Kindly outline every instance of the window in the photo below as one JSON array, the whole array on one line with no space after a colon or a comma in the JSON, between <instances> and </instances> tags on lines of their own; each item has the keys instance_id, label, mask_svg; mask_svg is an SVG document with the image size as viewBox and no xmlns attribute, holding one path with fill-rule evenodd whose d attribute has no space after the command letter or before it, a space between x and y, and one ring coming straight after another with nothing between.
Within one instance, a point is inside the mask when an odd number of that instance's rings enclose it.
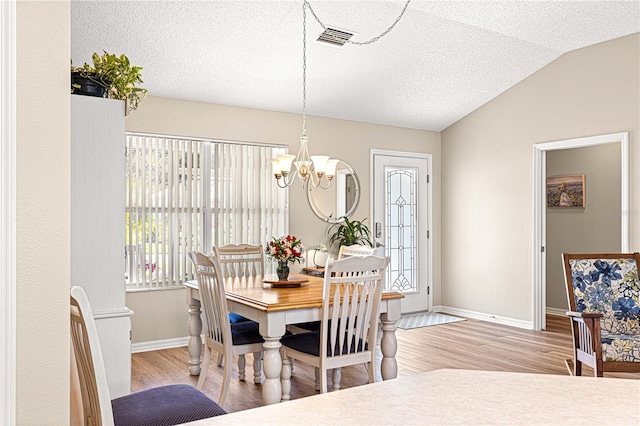
<instances>
[{"instance_id":1,"label":"window","mask_svg":"<svg viewBox=\"0 0 640 426\"><path fill-rule=\"evenodd\" d=\"M195 250L211 253L213 245L238 244L244 243L265 245L274 236L286 234L288 226L287 192L279 189L271 174L269 158L286 151L286 146L272 146L213 140L191 139L154 135L127 133L126 166L126 258L125 279L127 290L142 290L180 286L184 281L193 279L193 269L187 254Z\"/></svg>"}]
</instances>

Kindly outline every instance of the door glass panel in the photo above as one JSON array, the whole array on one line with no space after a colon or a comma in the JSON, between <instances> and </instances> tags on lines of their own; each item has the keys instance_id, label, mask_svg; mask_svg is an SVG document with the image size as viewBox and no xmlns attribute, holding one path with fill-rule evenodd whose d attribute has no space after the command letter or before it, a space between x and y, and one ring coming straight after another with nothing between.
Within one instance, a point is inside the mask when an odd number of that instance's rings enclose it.
<instances>
[{"instance_id":1,"label":"door glass panel","mask_svg":"<svg viewBox=\"0 0 640 426\"><path fill-rule=\"evenodd\" d=\"M417 271L418 265L416 261L417 253L416 239L417 227L417 201L416 197L417 175L417 169L411 168L385 167L385 224L386 246L392 262L387 269L384 289L398 291L404 293L418 292L417 277Z\"/></svg>"}]
</instances>

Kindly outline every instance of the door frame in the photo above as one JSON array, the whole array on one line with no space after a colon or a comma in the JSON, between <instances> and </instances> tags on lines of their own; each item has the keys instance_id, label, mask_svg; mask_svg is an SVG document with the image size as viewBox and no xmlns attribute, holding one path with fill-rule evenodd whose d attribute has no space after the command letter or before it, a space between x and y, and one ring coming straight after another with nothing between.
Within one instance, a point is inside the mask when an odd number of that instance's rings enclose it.
<instances>
[{"instance_id":1,"label":"door frame","mask_svg":"<svg viewBox=\"0 0 640 426\"><path fill-rule=\"evenodd\" d=\"M427 285L428 289L427 298L427 311L432 311L433 307L434 288L433 283L433 238L434 240L433 231L433 155L424 153L390 150L370 149L370 194L369 201L370 205L369 212L369 216L373 222L374 214L375 183L374 156L379 155L400 157L425 159L427 161L428 179L426 183L427 187L427 230L429 236L426 243L427 251Z\"/></svg>"},{"instance_id":2,"label":"door frame","mask_svg":"<svg viewBox=\"0 0 640 426\"><path fill-rule=\"evenodd\" d=\"M3 94L0 100L0 174L0 266L0 326L4 332L0 345L0 424L15 424L16 406L16 285L15 258L15 210L16 182L15 178L16 164L16 41L16 0L0 1L0 90Z\"/></svg>"},{"instance_id":3,"label":"door frame","mask_svg":"<svg viewBox=\"0 0 640 426\"><path fill-rule=\"evenodd\" d=\"M533 261L532 294L533 330L542 330L546 328L546 188L546 152L549 151L585 147L615 143L621 143L621 249L623 253L629 251L630 212L629 207L630 203L629 142L629 136L628 132L614 133L534 144L534 181L533 195L534 201L533 228L533 242L532 251Z\"/></svg>"}]
</instances>

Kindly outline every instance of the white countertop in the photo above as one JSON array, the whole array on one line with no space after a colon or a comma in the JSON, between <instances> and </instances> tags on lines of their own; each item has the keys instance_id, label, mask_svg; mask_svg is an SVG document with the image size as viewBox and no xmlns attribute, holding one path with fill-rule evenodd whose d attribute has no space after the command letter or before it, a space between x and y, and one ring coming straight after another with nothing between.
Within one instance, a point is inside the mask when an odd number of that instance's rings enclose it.
<instances>
[{"instance_id":1,"label":"white countertop","mask_svg":"<svg viewBox=\"0 0 640 426\"><path fill-rule=\"evenodd\" d=\"M640 380L480 371L443 369L295 400L284 403L266 406L190 423L194 425L239 424L247 425L298 424L314 425L329 424L367 425L462 424L559 424L640 425Z\"/></svg>"}]
</instances>

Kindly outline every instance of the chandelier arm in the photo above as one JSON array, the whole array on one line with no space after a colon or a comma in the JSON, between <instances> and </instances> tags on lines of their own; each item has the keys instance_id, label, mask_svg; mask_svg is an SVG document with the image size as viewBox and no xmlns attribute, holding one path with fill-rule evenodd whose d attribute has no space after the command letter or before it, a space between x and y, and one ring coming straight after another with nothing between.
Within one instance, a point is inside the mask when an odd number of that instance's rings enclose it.
<instances>
[{"instance_id":1,"label":"chandelier arm","mask_svg":"<svg viewBox=\"0 0 640 426\"><path fill-rule=\"evenodd\" d=\"M381 38L390 32L400 20L403 16L411 0L407 0L401 12L395 20L393 24L385 30L379 35L369 40L362 42L358 42L349 40L345 40L341 39L330 33L326 35L328 35L336 41L357 45L366 45L371 44L377 42ZM308 1L309 0L304 0L303 10L306 4L315 19L321 26L327 32L327 27L318 17Z\"/></svg>"},{"instance_id":2,"label":"chandelier arm","mask_svg":"<svg viewBox=\"0 0 640 426\"><path fill-rule=\"evenodd\" d=\"M308 180L310 184L317 188L320 184L321 182L321 178L318 178L317 174L316 173L312 171L309 175L309 179Z\"/></svg>"},{"instance_id":3,"label":"chandelier arm","mask_svg":"<svg viewBox=\"0 0 640 426\"><path fill-rule=\"evenodd\" d=\"M327 185L325 186L322 185L322 181L320 178L318 185L315 187L322 189L328 189L331 185L331 181L327 180Z\"/></svg>"}]
</instances>

